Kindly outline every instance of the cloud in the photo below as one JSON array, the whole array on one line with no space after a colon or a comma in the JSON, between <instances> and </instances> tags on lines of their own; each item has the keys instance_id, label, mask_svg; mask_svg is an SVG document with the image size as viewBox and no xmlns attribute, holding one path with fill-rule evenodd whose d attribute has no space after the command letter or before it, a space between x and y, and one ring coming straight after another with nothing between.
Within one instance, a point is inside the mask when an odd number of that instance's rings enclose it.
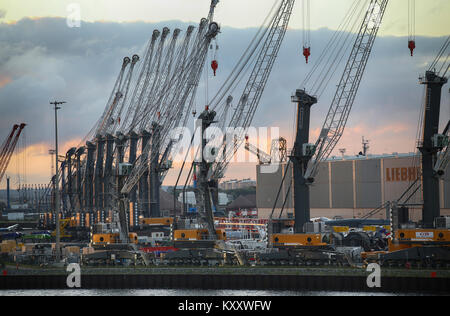
<instances>
[{"instance_id":1,"label":"cloud","mask_svg":"<svg viewBox=\"0 0 450 316\"><path fill-rule=\"evenodd\" d=\"M13 124L27 122L27 141L29 145L53 143L53 114L49 101L62 100L67 102L58 113L60 126L59 135L62 143L84 138L101 115L110 94L124 57L137 53L141 55L153 31L167 25L172 29L178 27L185 30L189 24L177 21L158 23L136 23L84 22L80 28L69 28L63 18L41 18L37 19L23 19L14 24L0 23L0 138L5 137ZM417 37L417 48L415 58L410 58L406 38L394 37L379 37L376 42L359 90L342 143L350 149L351 142L357 151L363 135L371 139L372 153L400 151L406 138L414 139L421 106L423 89L416 80L425 70L443 43L444 38ZM301 50L301 31L289 30L287 34L253 122L255 126L279 126L284 136L292 141L292 129L295 119L295 105L291 103L290 97L308 72L333 33L325 28L311 32L312 44L311 64L306 65ZM218 39L219 48L218 55L219 67L217 77L213 77L209 67L208 91L209 99L214 95L255 34L256 29L236 29L224 27ZM311 115L311 142L315 142L334 94L334 88L342 71L338 72L327 90L313 107ZM205 91L206 81L202 78L197 96L197 112L206 105ZM443 107L442 117L450 117L450 109ZM448 94L443 92L443 104L450 104ZM240 95L235 92L234 101L239 100ZM394 139L399 134L403 135L401 139Z\"/></svg>"}]
</instances>

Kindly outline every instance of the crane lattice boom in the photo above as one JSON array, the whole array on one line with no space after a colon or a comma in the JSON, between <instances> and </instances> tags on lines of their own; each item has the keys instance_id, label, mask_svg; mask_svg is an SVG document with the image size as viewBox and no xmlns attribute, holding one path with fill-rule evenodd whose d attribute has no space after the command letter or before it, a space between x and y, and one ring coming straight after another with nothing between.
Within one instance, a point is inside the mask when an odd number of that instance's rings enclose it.
<instances>
[{"instance_id":1,"label":"crane lattice boom","mask_svg":"<svg viewBox=\"0 0 450 316\"><path fill-rule=\"evenodd\" d=\"M236 131L232 141L228 141L228 144L233 144L227 146L227 141L224 140L221 147L218 151L219 155L213 168L212 178L217 179L222 178L228 165L234 154L244 140L246 132L252 121L277 56L286 32L295 2L295 0L283 0L280 5L272 20L271 25L251 74L245 87L236 109L233 114L228 126Z\"/></svg>"},{"instance_id":2,"label":"crane lattice boom","mask_svg":"<svg viewBox=\"0 0 450 316\"><path fill-rule=\"evenodd\" d=\"M306 179L314 178L318 171L318 167L319 163L327 159L332 152L342 136L362 78L375 40L389 0L371 0L362 24L348 60L342 77L338 86L320 135L316 143L316 151L309 163L305 175Z\"/></svg>"}]
</instances>

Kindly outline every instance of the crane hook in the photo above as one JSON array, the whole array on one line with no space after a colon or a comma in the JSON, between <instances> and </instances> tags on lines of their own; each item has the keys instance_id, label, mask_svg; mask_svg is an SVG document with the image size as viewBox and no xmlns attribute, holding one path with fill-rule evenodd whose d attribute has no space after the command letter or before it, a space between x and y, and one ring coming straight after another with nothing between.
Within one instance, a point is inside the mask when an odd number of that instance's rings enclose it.
<instances>
[{"instance_id":1,"label":"crane hook","mask_svg":"<svg viewBox=\"0 0 450 316\"><path fill-rule=\"evenodd\" d=\"M306 60L307 65L308 64L309 56L311 55L310 51L310 47L303 47L303 54Z\"/></svg>"},{"instance_id":2,"label":"crane hook","mask_svg":"<svg viewBox=\"0 0 450 316\"><path fill-rule=\"evenodd\" d=\"M214 72L214 76L216 76L216 72L218 68L218 64L217 60L213 60L211 64L211 68L212 68Z\"/></svg>"},{"instance_id":3,"label":"crane hook","mask_svg":"<svg viewBox=\"0 0 450 316\"><path fill-rule=\"evenodd\" d=\"M415 48L416 48L415 42L414 40L410 40L408 43L408 48L409 48L411 52L411 56L413 56Z\"/></svg>"}]
</instances>

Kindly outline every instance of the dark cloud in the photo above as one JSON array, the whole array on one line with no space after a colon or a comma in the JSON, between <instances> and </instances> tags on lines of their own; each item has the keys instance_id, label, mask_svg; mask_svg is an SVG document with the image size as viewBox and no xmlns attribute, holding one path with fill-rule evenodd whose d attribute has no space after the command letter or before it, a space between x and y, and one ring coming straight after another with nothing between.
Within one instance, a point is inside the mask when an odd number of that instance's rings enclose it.
<instances>
[{"instance_id":1,"label":"dark cloud","mask_svg":"<svg viewBox=\"0 0 450 316\"><path fill-rule=\"evenodd\" d=\"M85 136L101 115L110 93L124 57L137 53L141 54L154 29L160 29L166 25L172 29L179 27L185 30L188 24L174 21L155 24L145 23L91 23L83 22L81 28L68 28L64 19L57 18L23 19L14 24L0 24L0 135L6 135L14 123L23 122L28 124L28 144L53 141L53 115L49 102L56 99L68 101L59 115L61 124L60 137L65 141ZM417 78L423 73L443 42L443 38L418 38L416 56L410 58L406 38L392 37L379 37L376 43L349 121L349 126L363 122L372 129L399 121L416 126L422 93ZM254 121L256 126L269 126L275 124L291 125L294 105L290 101L290 95L298 86L333 33L329 30L322 29L311 32L312 42L311 64L306 65L301 50L301 31L289 31L286 37ZM256 29L241 29L223 28L218 40L219 50L217 58L219 62L218 76L208 78L209 97L211 97L228 74L255 33ZM312 124L315 129L321 125L330 103L338 77L336 77L313 111ZM205 105L205 82L203 78L197 99L197 110ZM448 102L448 95L444 94L444 102ZM443 115L450 115L448 110L443 110Z\"/></svg>"}]
</instances>

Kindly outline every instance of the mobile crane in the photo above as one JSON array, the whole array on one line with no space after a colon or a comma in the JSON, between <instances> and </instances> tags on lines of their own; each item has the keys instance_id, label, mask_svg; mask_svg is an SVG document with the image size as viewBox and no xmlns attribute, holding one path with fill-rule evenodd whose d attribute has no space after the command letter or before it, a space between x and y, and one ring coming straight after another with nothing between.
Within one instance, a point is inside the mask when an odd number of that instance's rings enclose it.
<instances>
[{"instance_id":1,"label":"mobile crane","mask_svg":"<svg viewBox=\"0 0 450 316\"><path fill-rule=\"evenodd\" d=\"M348 263L342 253L335 252L330 244L333 234L325 236L318 232L312 232L306 227L310 220L310 188L318 171L319 164L328 158L342 136L373 46L388 4L389 0L370 0L368 5L341 78L323 126L319 137L315 144L309 143L310 121L310 111L312 106L318 102L318 97L309 94L305 89L298 89L290 100L297 105L296 133L294 146L289 156L290 164L286 164L286 169L292 164L293 180L289 188L293 185L294 205L294 214L293 233L281 233L279 229L280 223L269 223L269 245L280 250L274 253L262 254L258 259L261 263L274 262L296 262L300 264L308 262L331 264L336 263L341 264ZM279 198L280 188L274 206L274 210Z\"/></svg>"},{"instance_id":2,"label":"mobile crane","mask_svg":"<svg viewBox=\"0 0 450 316\"><path fill-rule=\"evenodd\" d=\"M364 254L364 258L369 262L377 262L385 266L414 267L448 267L450 263L450 218L440 216L440 199L439 178L443 176L448 165L449 156L449 132L450 120L446 125L443 132L439 133L439 129L442 88L448 81L447 73L450 67L446 59L442 63L443 58L450 48L450 37L448 37L432 64L423 77L419 78L421 84L425 85L426 92L424 101L422 135L418 142L418 149L421 154L421 166L422 174L417 180L419 187L414 183L407 189L400 199L390 204L392 233L388 241L388 247L387 251ZM407 202L420 188L421 184L423 194L422 223L409 223L409 211ZM403 196L409 196L403 203L399 202Z\"/></svg>"}]
</instances>

